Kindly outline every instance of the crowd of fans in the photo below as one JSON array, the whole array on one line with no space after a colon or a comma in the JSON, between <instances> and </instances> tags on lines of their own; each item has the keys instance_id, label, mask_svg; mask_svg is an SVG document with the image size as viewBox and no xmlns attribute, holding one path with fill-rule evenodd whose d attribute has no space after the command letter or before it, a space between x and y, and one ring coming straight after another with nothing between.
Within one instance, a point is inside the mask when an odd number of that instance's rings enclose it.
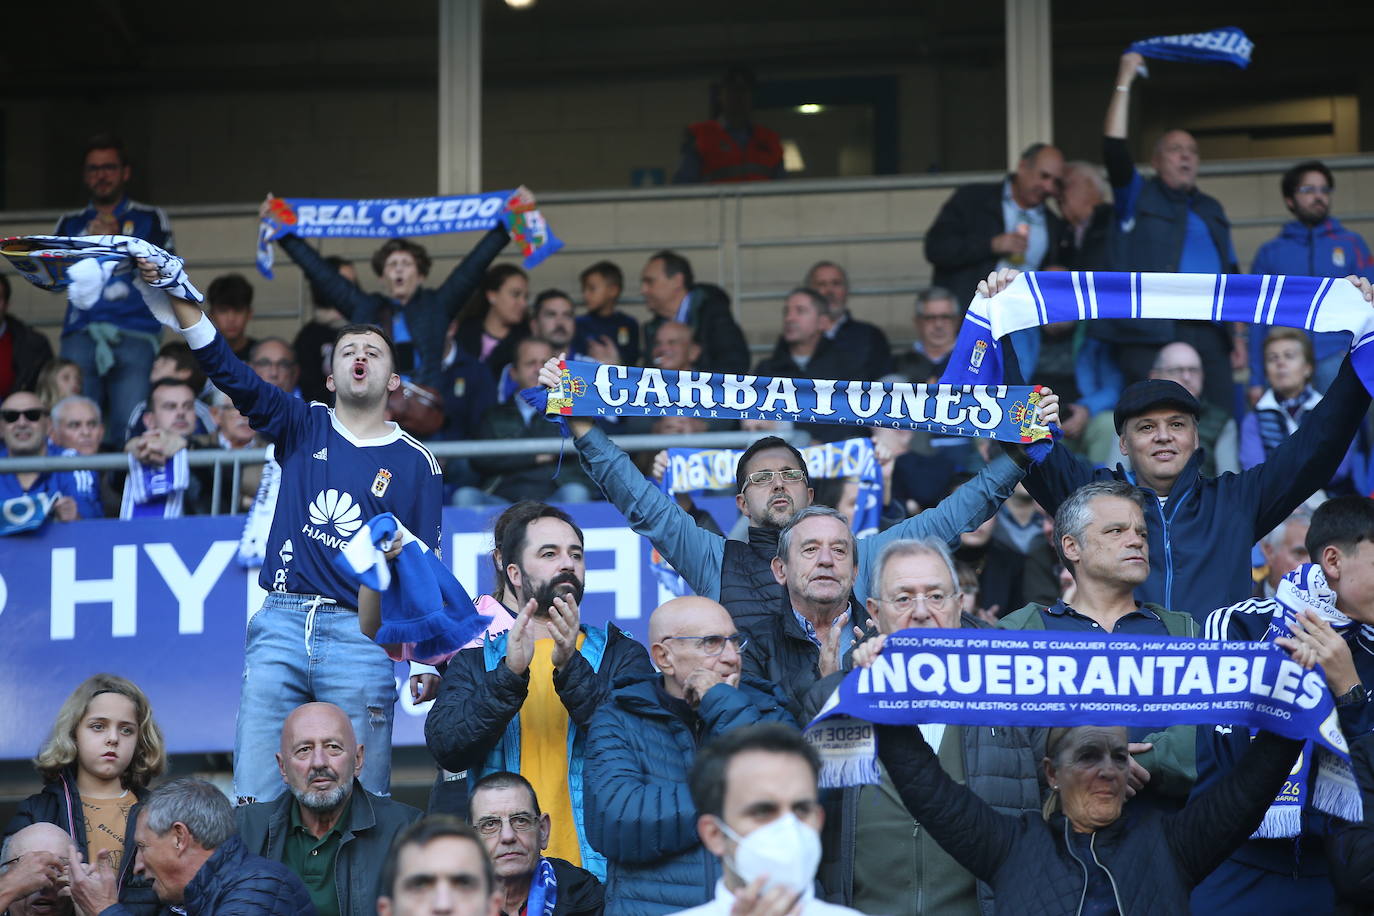
<instances>
[{"instance_id":1,"label":"crowd of fans","mask_svg":"<svg viewBox=\"0 0 1374 916\"><path fill-rule=\"evenodd\" d=\"M235 808L217 788L191 778L154 784L167 765L162 735L144 692L115 674L91 677L68 697L35 761L44 783L5 830L0 903L10 914L305 913L670 914L1094 912L1243 912L1322 912L1374 902L1374 823L1342 823L1308 812L1294 837L1250 838L1298 755L1298 743L1237 728L879 727L880 782L821 793L816 756L799 734L850 670L872 664L888 636L908 627L1031 629L1260 640L1268 617L1209 613L1252 597L1262 604L1299 563L1320 565L1340 611L1359 624L1345 637L1318 621L1296 627L1293 657L1322 663L1364 794L1374 800L1374 708L1364 687L1374 676L1374 514L1364 420L1371 401L1347 360L1348 339L1208 321L1118 319L1048 325L1012 334L1007 373L1051 388L1041 413L1065 431L1045 462L1032 466L1022 448L935 434L868 429L883 475L881 530L857 541L839 484L825 493L776 423L738 459L734 492L743 531L728 539L684 496L666 496L608 434L717 429L716 421L569 420L577 461L550 454L438 462L418 440L546 438L551 428L517 392L557 384L557 357L676 370L871 381L937 382L948 365L968 297L999 292L1018 270L1128 270L1219 274L1240 269L1222 204L1197 188L1198 144L1183 130L1159 138L1148 179L1130 161L1125 131L1140 58L1124 55L1104 124L1104 171L1037 142L1003 181L958 188L925 235L935 283L914 301L912 346L896 352L883 330L850 314L850 275L834 260L815 262L782 301L776 347L756 364L724 289L699 281L681 253L657 251L639 269L647 321L626 312L623 268L603 260L582 270L580 291L534 290L520 267L492 264L511 239L496 227L435 287L425 247L393 238L370 259L379 290L366 293L353 265L288 234L279 244L308 277L316 310L293 341L254 336L251 283L236 273L213 278L206 309L173 299L183 338L164 344L127 271L116 272L93 310L69 309L58 347L6 312L11 287L0 275L0 424L8 457L126 451L129 471L0 474L0 498L33 497L53 520L209 513L210 478L172 472L184 451L274 445L282 486L261 581L271 594L250 625L235 750ZM477 602L492 624L461 652L423 658L411 644L376 645L364 595L334 572L317 496L329 487L357 500L366 516L390 510L419 541L438 546L440 504L505 506L492 531L497 588ZM696 593L653 609L645 646L615 626L582 624L586 561L577 505L596 498L614 505ZM1295 219L1253 256L1253 270L1349 278L1370 298L1370 250L1331 216L1332 171L1312 160L1289 168L1277 189ZM118 141L100 136L84 154L89 207L61 219L61 235L128 234L173 247L166 215L124 195L132 169ZM424 729L438 772L428 815L389 798L393 660L414 662L413 697L435 700ZM776 162L721 162L708 127L696 124L683 152L692 174L767 178ZM741 79L724 136L747 126L747 81ZM408 472L404 489L375 474L377 453ZM807 425L817 442L854 431Z\"/></svg>"}]
</instances>

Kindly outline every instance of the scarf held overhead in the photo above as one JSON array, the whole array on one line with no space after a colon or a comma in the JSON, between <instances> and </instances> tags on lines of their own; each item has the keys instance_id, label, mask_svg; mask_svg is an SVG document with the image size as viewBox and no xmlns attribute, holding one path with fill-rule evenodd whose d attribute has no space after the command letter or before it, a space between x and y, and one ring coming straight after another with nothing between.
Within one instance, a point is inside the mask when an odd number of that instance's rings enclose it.
<instances>
[{"instance_id":1,"label":"scarf held overhead","mask_svg":"<svg viewBox=\"0 0 1374 916\"><path fill-rule=\"evenodd\" d=\"M1374 392L1374 310L1357 287L1343 279L1272 275L1183 274L1050 271L1020 273L1007 288L991 298L976 296L969 306L941 383L960 385L1001 385L1004 371L1001 338L1016 331L1062 321L1131 318L1235 322L1300 328L1314 333L1345 332L1353 334L1351 360L1366 388ZM1034 367L1022 367L1023 374Z\"/></svg>"},{"instance_id":2,"label":"scarf held overhead","mask_svg":"<svg viewBox=\"0 0 1374 916\"><path fill-rule=\"evenodd\" d=\"M1003 726L1160 726L1233 722L1295 738L1309 739L1348 760L1348 747L1337 720L1334 703L1320 671L1306 671L1276 645L1117 634L1089 637L1030 631L975 633L963 630L908 629L891 635L871 667L850 671L807 730L823 761L822 786L830 787L878 780L872 724L913 725L925 723Z\"/></svg>"},{"instance_id":3,"label":"scarf held overhead","mask_svg":"<svg viewBox=\"0 0 1374 916\"><path fill-rule=\"evenodd\" d=\"M750 419L919 430L1033 445L1029 450L1036 461L1049 451L1052 431L1037 423L1035 406L1040 400L1040 387L962 386L799 379L626 367L574 361L560 361L560 382L556 389L532 388L520 395L554 420L563 417L654 417L675 416L732 420Z\"/></svg>"},{"instance_id":4,"label":"scarf held overhead","mask_svg":"<svg viewBox=\"0 0 1374 916\"><path fill-rule=\"evenodd\" d=\"M304 237L360 238L389 238L490 230L503 222L524 259L524 267L531 269L564 246L552 232L529 191L522 188L515 191L484 192L479 194L403 199L338 199L272 198L268 214L260 223L256 260L260 273L272 279L273 250L270 242L289 234Z\"/></svg>"},{"instance_id":5,"label":"scarf held overhead","mask_svg":"<svg viewBox=\"0 0 1374 916\"><path fill-rule=\"evenodd\" d=\"M1126 51L1138 53L1145 57L1162 60L1204 63L1230 64L1243 69L1249 66L1253 45L1244 31L1236 27L1223 27L1206 32L1148 38L1132 43Z\"/></svg>"}]
</instances>

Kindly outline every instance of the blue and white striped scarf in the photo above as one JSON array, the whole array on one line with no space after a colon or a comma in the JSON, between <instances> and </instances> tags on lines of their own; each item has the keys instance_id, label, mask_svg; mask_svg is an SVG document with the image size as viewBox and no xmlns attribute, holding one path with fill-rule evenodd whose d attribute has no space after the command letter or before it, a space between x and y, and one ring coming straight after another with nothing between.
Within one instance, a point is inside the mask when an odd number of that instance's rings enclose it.
<instances>
[{"instance_id":1,"label":"blue and white striped scarf","mask_svg":"<svg viewBox=\"0 0 1374 916\"><path fill-rule=\"evenodd\" d=\"M1127 318L1225 321L1300 328L1314 333L1347 332L1353 335L1351 360L1365 387L1374 393L1374 309L1357 287L1343 279L1270 275L1186 274L1055 271L1023 273L995 297L975 297L967 311L941 383L960 385L1001 385L1004 371L1000 339L1016 331L1062 321ZM1035 367L1021 367L1028 374Z\"/></svg>"},{"instance_id":2,"label":"blue and white striped scarf","mask_svg":"<svg viewBox=\"0 0 1374 916\"><path fill-rule=\"evenodd\" d=\"M129 471L124 488L120 514L120 519L143 518L181 518L184 511L184 497L190 478L187 450L183 448L172 455L163 466L142 465L133 454L128 455Z\"/></svg>"}]
</instances>

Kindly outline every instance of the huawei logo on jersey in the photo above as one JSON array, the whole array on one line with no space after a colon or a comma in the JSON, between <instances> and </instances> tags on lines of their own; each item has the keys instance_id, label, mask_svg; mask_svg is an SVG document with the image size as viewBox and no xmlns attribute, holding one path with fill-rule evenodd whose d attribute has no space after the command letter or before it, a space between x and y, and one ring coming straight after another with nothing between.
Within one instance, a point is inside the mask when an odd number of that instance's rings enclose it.
<instances>
[{"instance_id":1,"label":"huawei logo on jersey","mask_svg":"<svg viewBox=\"0 0 1374 916\"><path fill-rule=\"evenodd\" d=\"M309 520L312 525L321 526L331 525L336 533L343 537L349 537L362 526L361 509L348 492L330 488L319 493L309 507Z\"/></svg>"}]
</instances>

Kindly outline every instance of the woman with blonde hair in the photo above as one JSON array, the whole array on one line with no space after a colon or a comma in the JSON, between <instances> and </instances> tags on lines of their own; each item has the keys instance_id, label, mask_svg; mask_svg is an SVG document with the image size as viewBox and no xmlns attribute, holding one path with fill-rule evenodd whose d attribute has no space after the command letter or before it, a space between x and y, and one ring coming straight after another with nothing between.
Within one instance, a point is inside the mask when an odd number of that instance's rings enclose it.
<instances>
[{"instance_id":1,"label":"woman with blonde hair","mask_svg":"<svg viewBox=\"0 0 1374 916\"><path fill-rule=\"evenodd\" d=\"M73 361L61 358L54 358L45 363L39 371L35 385L35 393L49 411L59 401L67 397L83 394L83 377L81 367Z\"/></svg>"},{"instance_id":2,"label":"woman with blonde hair","mask_svg":"<svg viewBox=\"0 0 1374 916\"><path fill-rule=\"evenodd\" d=\"M120 900L133 913L156 914L162 909L151 886L133 875L135 853L134 830L140 803L151 781L165 770L166 757L162 733L154 720L147 696L131 681L109 674L95 674L78 686L60 708L50 734L33 762L46 783L41 791L24 800L3 833L5 838L34 823L49 822L68 831L85 861L93 863L107 858L119 878Z\"/></svg>"}]
</instances>

